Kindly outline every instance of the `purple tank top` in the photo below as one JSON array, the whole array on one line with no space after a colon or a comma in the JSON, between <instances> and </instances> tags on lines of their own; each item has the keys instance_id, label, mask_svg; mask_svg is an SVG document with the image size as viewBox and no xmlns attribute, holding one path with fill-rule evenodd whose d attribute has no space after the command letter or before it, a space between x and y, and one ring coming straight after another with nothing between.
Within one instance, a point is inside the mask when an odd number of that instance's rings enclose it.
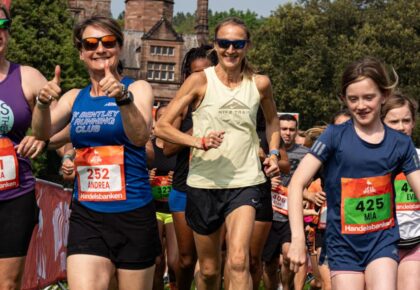
<instances>
[{"instance_id":1,"label":"purple tank top","mask_svg":"<svg viewBox=\"0 0 420 290\"><path fill-rule=\"evenodd\" d=\"M32 112L23 92L21 81L21 73L20 66L11 62L8 74L0 83L0 136L9 138L13 143L14 145L19 144L24 137L31 123ZM0 200L7 200L13 198L32 192L35 186L35 179L32 173L31 165L29 159L18 156L19 168L19 187L7 190L0 190Z\"/></svg>"}]
</instances>

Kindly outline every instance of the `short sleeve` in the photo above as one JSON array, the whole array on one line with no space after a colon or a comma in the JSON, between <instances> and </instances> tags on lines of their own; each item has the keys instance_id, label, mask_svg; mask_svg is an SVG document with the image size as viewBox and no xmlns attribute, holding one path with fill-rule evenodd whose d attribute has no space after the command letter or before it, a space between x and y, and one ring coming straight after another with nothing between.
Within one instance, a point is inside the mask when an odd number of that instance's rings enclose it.
<instances>
[{"instance_id":1,"label":"short sleeve","mask_svg":"<svg viewBox=\"0 0 420 290\"><path fill-rule=\"evenodd\" d=\"M310 150L309 153L313 155L322 162L324 163L334 151L334 146L333 144L334 138L333 138L335 130L333 129L337 126L331 125L326 128L326 129L317 140L313 145Z\"/></svg>"},{"instance_id":2,"label":"short sleeve","mask_svg":"<svg viewBox=\"0 0 420 290\"><path fill-rule=\"evenodd\" d=\"M417 170L420 170L420 164L418 152L417 152L415 147L411 139L406 143L406 148L403 160L402 167L403 168L401 168L405 175L407 175Z\"/></svg>"}]
</instances>

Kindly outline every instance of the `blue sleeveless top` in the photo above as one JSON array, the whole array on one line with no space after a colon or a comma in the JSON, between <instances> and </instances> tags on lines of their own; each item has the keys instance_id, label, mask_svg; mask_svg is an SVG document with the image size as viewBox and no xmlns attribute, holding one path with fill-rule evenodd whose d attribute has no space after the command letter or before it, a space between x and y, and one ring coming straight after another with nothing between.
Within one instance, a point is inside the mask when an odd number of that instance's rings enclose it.
<instances>
[{"instance_id":1,"label":"blue sleeveless top","mask_svg":"<svg viewBox=\"0 0 420 290\"><path fill-rule=\"evenodd\" d=\"M143 206L152 201L152 197L147 168L145 146L139 147L132 144L125 134L119 109L114 99L107 96L92 97L90 94L91 88L91 84L80 91L73 104L70 131L71 142L75 148L81 148L111 145L124 145L124 167L126 186L126 193L127 199L123 201L102 202L82 201L82 205L92 210L109 213L129 211ZM74 199L78 199L77 179L76 178L74 189ZM124 78L122 82L126 87L134 81L128 78Z\"/></svg>"}]
</instances>

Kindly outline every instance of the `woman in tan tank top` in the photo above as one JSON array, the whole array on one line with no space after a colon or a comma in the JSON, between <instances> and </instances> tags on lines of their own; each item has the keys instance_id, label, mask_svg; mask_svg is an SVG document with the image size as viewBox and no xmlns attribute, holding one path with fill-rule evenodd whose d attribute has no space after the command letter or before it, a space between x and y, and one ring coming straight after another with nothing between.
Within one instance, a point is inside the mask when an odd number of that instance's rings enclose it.
<instances>
[{"instance_id":1,"label":"woman in tan tank top","mask_svg":"<svg viewBox=\"0 0 420 290\"><path fill-rule=\"evenodd\" d=\"M278 160L279 132L277 115L270 81L267 76L255 74L247 62L246 55L250 45L250 33L242 20L235 18L228 18L219 23L215 30L215 48L219 62L216 66L208 68L202 72L194 73L183 83L176 96L169 105L166 114L160 119L155 128L155 134L166 141L192 147L192 155L187 183L191 188L187 195L186 219L193 231L199 262L200 270L196 273L195 278L198 289L219 289L221 274L221 235L223 224L226 228L227 258L225 273L228 281L226 286L230 289L251 289L252 283L249 271L249 248L254 222L256 208L260 207L261 187L265 181L258 155L259 144L256 132L256 118L257 110L260 105L263 109L267 125L266 130L271 156L264 161L264 170L267 175L277 174L278 170ZM193 136L186 134L172 126L173 122L191 103L193 110Z\"/></svg>"}]
</instances>

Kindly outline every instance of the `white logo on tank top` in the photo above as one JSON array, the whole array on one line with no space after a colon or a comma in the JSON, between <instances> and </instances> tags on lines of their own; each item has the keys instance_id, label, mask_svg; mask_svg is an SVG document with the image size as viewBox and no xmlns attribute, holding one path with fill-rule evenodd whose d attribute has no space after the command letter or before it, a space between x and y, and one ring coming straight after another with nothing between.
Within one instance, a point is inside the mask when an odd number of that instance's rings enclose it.
<instances>
[{"instance_id":1,"label":"white logo on tank top","mask_svg":"<svg viewBox=\"0 0 420 290\"><path fill-rule=\"evenodd\" d=\"M0 100L0 135L5 134L11 131L12 128L14 123L14 115L12 110L11 107L4 102Z\"/></svg>"}]
</instances>

